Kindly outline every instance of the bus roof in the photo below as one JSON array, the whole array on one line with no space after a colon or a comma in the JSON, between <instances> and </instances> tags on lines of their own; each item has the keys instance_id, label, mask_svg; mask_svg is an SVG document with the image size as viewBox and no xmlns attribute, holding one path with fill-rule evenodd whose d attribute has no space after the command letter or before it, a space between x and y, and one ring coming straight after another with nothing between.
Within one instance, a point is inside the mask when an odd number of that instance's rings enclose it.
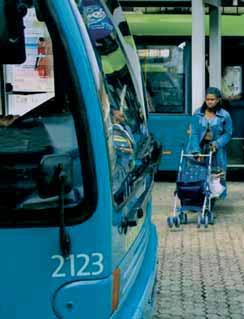
<instances>
[{"instance_id":1,"label":"bus roof","mask_svg":"<svg viewBox=\"0 0 244 319\"><path fill-rule=\"evenodd\" d=\"M126 17L131 29L132 34L138 36L148 36L152 35L157 36L190 36L192 28L192 19L191 15L182 15L150 14L140 14L128 13ZM222 36L244 36L244 16L228 16L224 15L226 16L222 16ZM205 16L205 25L206 35L210 34L209 33L209 16Z\"/></svg>"}]
</instances>

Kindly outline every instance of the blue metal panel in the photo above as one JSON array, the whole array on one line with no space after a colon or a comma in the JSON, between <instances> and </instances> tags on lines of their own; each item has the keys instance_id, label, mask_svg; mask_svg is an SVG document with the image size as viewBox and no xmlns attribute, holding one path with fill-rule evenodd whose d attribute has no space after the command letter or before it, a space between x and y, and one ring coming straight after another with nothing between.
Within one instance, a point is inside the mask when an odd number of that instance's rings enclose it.
<instances>
[{"instance_id":1,"label":"blue metal panel","mask_svg":"<svg viewBox=\"0 0 244 319\"><path fill-rule=\"evenodd\" d=\"M162 143L163 148L162 155L159 166L158 171L173 171L178 169L181 148L184 147L188 138L188 132L190 119L190 115L176 115L154 114L150 113L149 116L149 129L152 134Z\"/></svg>"},{"instance_id":2,"label":"blue metal panel","mask_svg":"<svg viewBox=\"0 0 244 319\"><path fill-rule=\"evenodd\" d=\"M108 319L110 315L112 306L111 304L112 298L112 293L111 289L112 285L112 276L107 279L98 281L79 281L68 284L60 289L56 294L54 302L54 308L59 318L71 319L78 318L87 318Z\"/></svg>"},{"instance_id":3,"label":"blue metal panel","mask_svg":"<svg viewBox=\"0 0 244 319\"><path fill-rule=\"evenodd\" d=\"M123 318L138 319L151 318L153 310L154 304L155 280L156 276L157 264L157 241L156 230L154 225L150 225L150 234L149 243L139 272L137 276L137 279L124 302L121 306L113 315L110 319L125 319Z\"/></svg>"},{"instance_id":4,"label":"blue metal panel","mask_svg":"<svg viewBox=\"0 0 244 319\"><path fill-rule=\"evenodd\" d=\"M8 244L2 246L1 252L4 257L0 265L0 279L1 283L0 292L1 298L0 317L11 319L33 318L33 314L36 319L49 318L55 318L52 308L52 301L58 289L68 282L77 281L96 280L97 285L93 287L93 293L97 288L96 294L100 287L99 278L105 278L109 272L111 275L111 260L110 251L107 247L109 244L106 231L101 223L101 232L97 226L98 224L94 218L92 222L87 222L79 226L67 228L71 238L73 262L70 257L64 260L61 255L59 245L59 231L57 228L27 229L9 229L1 230L0 235L0 242ZM70 291L70 298L86 300L86 289L80 289L80 296L75 296L77 290ZM109 292L106 294L107 304L111 300ZM112 285L106 284L107 291L110 291ZM74 308L78 306L74 301ZM93 237L96 229L96 237Z\"/></svg>"},{"instance_id":5,"label":"blue metal panel","mask_svg":"<svg viewBox=\"0 0 244 319\"><path fill-rule=\"evenodd\" d=\"M113 236L112 244L113 254L113 268L119 267L121 273L120 288L120 302L116 314L114 315L116 319L123 319L126 313L134 312L139 309L144 311L145 305L140 309L140 304L148 301L150 293L154 282L156 269L152 272L147 284L141 279L141 272L145 270L145 267L154 267L157 254L156 250L157 242L157 236L151 222L152 204L151 192L149 188L151 184L152 176L148 177L148 183L142 183L133 197L121 211L114 211ZM144 213L142 218L137 220L137 226L133 227L129 227L126 234L118 230L122 218L134 207L141 207ZM147 194L146 199L143 205L139 205L140 199L140 195L144 193L146 188ZM141 296L141 300L134 294L137 289L141 289L137 293ZM149 306L150 314L147 318L151 318L152 312ZM129 318L134 318L135 312L134 314ZM141 316L136 318L145 318ZM147 266L145 266L145 261L146 260ZM154 234L150 235L152 231Z\"/></svg>"}]
</instances>

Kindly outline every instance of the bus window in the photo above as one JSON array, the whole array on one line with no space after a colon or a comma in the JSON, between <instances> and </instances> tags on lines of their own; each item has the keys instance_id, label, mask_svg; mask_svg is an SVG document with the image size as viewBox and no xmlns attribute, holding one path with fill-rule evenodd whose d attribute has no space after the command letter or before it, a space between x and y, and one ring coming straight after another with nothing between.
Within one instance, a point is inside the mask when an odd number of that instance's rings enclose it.
<instances>
[{"instance_id":1,"label":"bus window","mask_svg":"<svg viewBox=\"0 0 244 319\"><path fill-rule=\"evenodd\" d=\"M237 66L228 66L224 67L223 72L222 82L221 82L223 98L231 100L237 100L241 98L242 90L242 68L243 67L235 65Z\"/></svg>"},{"instance_id":2,"label":"bus window","mask_svg":"<svg viewBox=\"0 0 244 319\"><path fill-rule=\"evenodd\" d=\"M0 156L1 160L0 171L1 176L0 189L1 198L0 205L3 211L0 217L0 227L13 224L14 226L29 225L47 225L59 224L60 218L58 214L59 200L58 192L53 184L53 191L43 188L42 163L52 162L56 159L69 158L72 183L70 190L64 197L64 202L69 222L85 219L79 208L84 199L83 179L74 113L75 98L72 88L70 75L69 64L60 45L53 44L45 23L39 22L36 18L34 9L30 9L25 19L26 29L26 49L27 57L26 62L20 65L10 65L4 66L6 75L5 82L8 89L3 110L0 120ZM56 65L56 72L54 78L54 65Z\"/></svg>"},{"instance_id":3,"label":"bus window","mask_svg":"<svg viewBox=\"0 0 244 319\"><path fill-rule=\"evenodd\" d=\"M147 91L149 98L151 108L150 112L161 113L185 113L184 82L184 44L177 46L173 45L163 46L152 46L137 50L138 51L146 83Z\"/></svg>"},{"instance_id":4,"label":"bus window","mask_svg":"<svg viewBox=\"0 0 244 319\"><path fill-rule=\"evenodd\" d=\"M137 159L136 155L139 147L147 135L146 124L143 113L143 109L134 86L133 80L128 67L128 62L124 54L122 46L112 23L99 2L95 1L83 1L83 13L87 28L96 52L104 79L106 100L107 98L107 110L103 109L103 113L111 115L109 120L105 121L108 139L108 147L110 154L112 182L112 186L115 202L120 205L126 198L125 194L128 191L126 181L129 175L135 168Z\"/></svg>"},{"instance_id":5,"label":"bus window","mask_svg":"<svg viewBox=\"0 0 244 319\"><path fill-rule=\"evenodd\" d=\"M25 36L26 60L24 63L17 65L5 65L5 81L7 85L7 90L6 103L4 113L7 114L22 115L54 96L54 85L53 62L53 52L52 43L46 24L37 20L34 9L30 9L24 19L26 38Z\"/></svg>"}]
</instances>

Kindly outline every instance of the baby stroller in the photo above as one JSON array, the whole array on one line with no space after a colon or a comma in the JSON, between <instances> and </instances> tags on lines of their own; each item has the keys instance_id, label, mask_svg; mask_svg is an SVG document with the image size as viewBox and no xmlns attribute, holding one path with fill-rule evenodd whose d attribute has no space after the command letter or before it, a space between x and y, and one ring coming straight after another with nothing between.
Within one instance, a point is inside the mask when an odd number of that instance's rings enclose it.
<instances>
[{"instance_id":1,"label":"baby stroller","mask_svg":"<svg viewBox=\"0 0 244 319\"><path fill-rule=\"evenodd\" d=\"M224 188L223 186L218 193L213 193L213 181L215 180L215 176L220 176L216 174L212 176L212 151L206 154L198 154L202 159L201 161L197 160L193 154L186 154L182 149L176 185L176 189L174 193L174 205L172 215L167 218L167 222L169 227L177 226L178 227L182 224L187 224L188 219L187 216L187 212L189 211L198 213L197 220L197 225L200 229L201 224L207 229L208 224L214 224L214 215L212 211L213 201L223 192ZM180 201L180 207L177 206L177 201Z\"/></svg>"}]
</instances>

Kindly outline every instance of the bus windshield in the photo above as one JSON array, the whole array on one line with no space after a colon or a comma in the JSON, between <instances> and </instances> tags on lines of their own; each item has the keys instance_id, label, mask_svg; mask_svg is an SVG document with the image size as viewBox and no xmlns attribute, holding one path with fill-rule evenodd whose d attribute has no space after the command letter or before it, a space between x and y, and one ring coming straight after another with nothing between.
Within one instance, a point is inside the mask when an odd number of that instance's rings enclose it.
<instances>
[{"instance_id":1,"label":"bus windshield","mask_svg":"<svg viewBox=\"0 0 244 319\"><path fill-rule=\"evenodd\" d=\"M1 209L0 226L12 225L41 224L56 224L58 219L59 195L58 187L59 179L55 164L59 163L64 158L68 158L70 185L65 191L64 202L67 220L81 216L80 204L84 201L84 192L82 168L77 136L78 126L74 108L77 103L70 74L69 64L60 41L56 39L54 44L51 39L46 24L37 20L34 9L29 9L24 21L26 28L26 48L27 58L24 64L18 65L3 65L6 92L2 106L2 114L0 118L0 141L1 145L0 152L0 205ZM47 181L42 179L48 162L49 167L50 181L50 191L44 191ZM87 144L85 135L80 143Z\"/></svg>"},{"instance_id":2,"label":"bus windshield","mask_svg":"<svg viewBox=\"0 0 244 319\"><path fill-rule=\"evenodd\" d=\"M140 158L139 151L149 138L144 109L140 101L140 97L135 84L135 80L132 75L129 61L124 53L123 40L118 35L112 22L112 18L99 1L95 0L85 0L79 8L86 25L97 59L103 79L104 87L102 106L105 122L105 127L110 158L112 182L112 190L116 204L121 204L128 197L124 194L129 192L128 185L131 181L131 177L141 163Z\"/></svg>"}]
</instances>

